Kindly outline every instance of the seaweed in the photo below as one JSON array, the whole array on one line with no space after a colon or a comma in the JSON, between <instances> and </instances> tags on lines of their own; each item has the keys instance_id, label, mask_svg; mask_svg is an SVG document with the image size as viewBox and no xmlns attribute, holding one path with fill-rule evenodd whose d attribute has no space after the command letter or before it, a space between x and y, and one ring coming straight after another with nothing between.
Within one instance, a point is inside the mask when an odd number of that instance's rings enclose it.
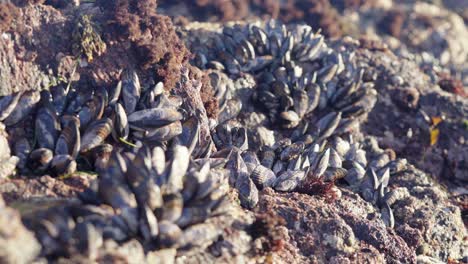
<instances>
[{"instance_id":1,"label":"seaweed","mask_svg":"<svg viewBox=\"0 0 468 264\"><path fill-rule=\"evenodd\" d=\"M278 227L284 226L287 222L281 217L272 212L267 212L265 213L257 213L255 216L255 220L252 224L248 229L249 234L251 235L254 240L262 237L267 238L262 242L262 247L263 253L267 253L281 251L285 243L283 238L278 231Z\"/></svg>"},{"instance_id":2,"label":"seaweed","mask_svg":"<svg viewBox=\"0 0 468 264\"><path fill-rule=\"evenodd\" d=\"M76 26L73 32L73 41L74 43L72 47L74 56L78 58L84 55L89 63L93 60L93 55L95 54L99 56L106 51L106 44L102 40L96 28L96 25L92 22L90 16L84 15L78 18Z\"/></svg>"},{"instance_id":3,"label":"seaweed","mask_svg":"<svg viewBox=\"0 0 468 264\"><path fill-rule=\"evenodd\" d=\"M323 177L307 177L307 179L299 186L296 189L297 192L309 195L316 195L324 197L328 200L326 201L332 202L337 199L336 193L335 193L334 189L335 185L335 181L325 181Z\"/></svg>"},{"instance_id":4,"label":"seaweed","mask_svg":"<svg viewBox=\"0 0 468 264\"><path fill-rule=\"evenodd\" d=\"M130 41L137 60L138 66L143 70L153 69L156 76L164 81L166 89L171 90L179 79L181 66L187 63L189 53L182 42L178 37L170 18L156 13L157 0L119 0L115 1L105 0L99 0L95 3L104 11L105 20L109 22L104 25L106 34L105 36L106 42L121 42Z\"/></svg>"}]
</instances>

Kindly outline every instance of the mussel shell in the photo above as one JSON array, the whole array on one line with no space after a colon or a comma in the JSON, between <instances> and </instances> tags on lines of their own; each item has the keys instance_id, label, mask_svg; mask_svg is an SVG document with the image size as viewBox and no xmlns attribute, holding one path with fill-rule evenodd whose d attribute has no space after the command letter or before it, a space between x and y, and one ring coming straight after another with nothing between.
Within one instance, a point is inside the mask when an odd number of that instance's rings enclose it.
<instances>
[{"instance_id":1,"label":"mussel shell","mask_svg":"<svg viewBox=\"0 0 468 264\"><path fill-rule=\"evenodd\" d=\"M233 119L236 118L241 111L242 109L242 101L237 99L230 99L226 101L227 102L223 106L219 114L218 120L220 124Z\"/></svg>"},{"instance_id":2,"label":"mussel shell","mask_svg":"<svg viewBox=\"0 0 468 264\"><path fill-rule=\"evenodd\" d=\"M382 219L387 227L394 228L395 222L394 216L392 210L388 204L386 203L384 203L384 205L381 209L381 215Z\"/></svg>"},{"instance_id":3,"label":"mussel shell","mask_svg":"<svg viewBox=\"0 0 468 264\"><path fill-rule=\"evenodd\" d=\"M182 235L182 230L175 224L171 222L162 220L164 221L159 221L159 229L158 242L161 247L176 247L177 243Z\"/></svg>"},{"instance_id":4,"label":"mussel shell","mask_svg":"<svg viewBox=\"0 0 468 264\"><path fill-rule=\"evenodd\" d=\"M298 185L304 178L305 174L305 172L301 171L286 171L279 175L279 176L276 180L273 186L275 190L283 192L288 192L294 190Z\"/></svg>"},{"instance_id":5,"label":"mussel shell","mask_svg":"<svg viewBox=\"0 0 468 264\"><path fill-rule=\"evenodd\" d=\"M262 154L261 165L265 166L267 168L272 168L275 161L276 156L274 151L272 149L268 148L265 149L261 151Z\"/></svg>"},{"instance_id":6,"label":"mussel shell","mask_svg":"<svg viewBox=\"0 0 468 264\"><path fill-rule=\"evenodd\" d=\"M55 147L55 154L58 155L63 154L67 154L75 158L77 157L81 144L79 125L79 119L74 116L69 116L67 115L62 117L64 122L62 130L60 135L57 140Z\"/></svg>"},{"instance_id":7,"label":"mussel shell","mask_svg":"<svg viewBox=\"0 0 468 264\"><path fill-rule=\"evenodd\" d=\"M61 115L64 111L66 106L67 100L67 92L66 88L62 85L58 85L50 88L50 91L53 99L53 103L55 110L58 115Z\"/></svg>"},{"instance_id":8,"label":"mussel shell","mask_svg":"<svg viewBox=\"0 0 468 264\"><path fill-rule=\"evenodd\" d=\"M78 113L82 107L85 103L93 98L94 94L94 90L93 88L89 88L87 89L78 89L80 90L72 89L67 95L67 102L68 102L65 113L68 114L72 115Z\"/></svg>"},{"instance_id":9,"label":"mussel shell","mask_svg":"<svg viewBox=\"0 0 468 264\"><path fill-rule=\"evenodd\" d=\"M200 134L200 123L195 116L193 116L185 121L182 126L182 131L177 137L178 142L179 144L187 147L189 151L189 153L192 153L198 143Z\"/></svg>"},{"instance_id":10,"label":"mussel shell","mask_svg":"<svg viewBox=\"0 0 468 264\"><path fill-rule=\"evenodd\" d=\"M127 69L122 72L121 82L122 81L121 93L123 105L127 113L130 114L134 112L136 108L141 92L141 88L138 76L135 71L130 69Z\"/></svg>"},{"instance_id":11,"label":"mussel shell","mask_svg":"<svg viewBox=\"0 0 468 264\"><path fill-rule=\"evenodd\" d=\"M339 180L344 178L347 174L347 170L343 168L331 167L330 167L326 169L326 170L323 174L323 180L327 182L331 182Z\"/></svg>"},{"instance_id":12,"label":"mussel shell","mask_svg":"<svg viewBox=\"0 0 468 264\"><path fill-rule=\"evenodd\" d=\"M113 114L112 118L114 126L112 133L114 140L118 141L122 138L123 139L127 139L129 132L129 126L126 112L122 105L120 103L116 103L112 105L113 109Z\"/></svg>"},{"instance_id":13,"label":"mussel shell","mask_svg":"<svg viewBox=\"0 0 468 264\"><path fill-rule=\"evenodd\" d=\"M335 130L338 126L340 122L341 118L341 112L331 112L325 116L320 119L317 124L319 139L323 139L327 138L332 135Z\"/></svg>"},{"instance_id":14,"label":"mussel shell","mask_svg":"<svg viewBox=\"0 0 468 264\"><path fill-rule=\"evenodd\" d=\"M14 109L4 121L5 126L11 126L16 124L21 121L31 113L40 99L40 93L36 91L27 91L22 94L19 100Z\"/></svg>"},{"instance_id":15,"label":"mussel shell","mask_svg":"<svg viewBox=\"0 0 468 264\"><path fill-rule=\"evenodd\" d=\"M158 235L159 231L158 221L152 210L147 206L142 206L140 210L140 214L139 221L140 232L143 237L144 240L148 242L156 239Z\"/></svg>"},{"instance_id":16,"label":"mussel shell","mask_svg":"<svg viewBox=\"0 0 468 264\"><path fill-rule=\"evenodd\" d=\"M190 156L187 147L178 145L173 147L173 157L170 162L170 164L167 168L167 170L165 173L167 176L167 183L170 187L175 189L175 190L179 191L183 189L183 179L186 173L189 166L190 160Z\"/></svg>"},{"instance_id":17,"label":"mussel shell","mask_svg":"<svg viewBox=\"0 0 468 264\"><path fill-rule=\"evenodd\" d=\"M34 171L40 172L44 172L48 168L53 157L53 153L50 149L42 148L38 148L31 152L29 156L29 161L28 166Z\"/></svg>"},{"instance_id":18,"label":"mussel shell","mask_svg":"<svg viewBox=\"0 0 468 264\"><path fill-rule=\"evenodd\" d=\"M251 163L247 163L247 167L252 166L253 168L250 176L252 180L259 190L261 190L267 187L272 187L276 180L276 176L274 172L271 170L259 164L255 165Z\"/></svg>"},{"instance_id":19,"label":"mussel shell","mask_svg":"<svg viewBox=\"0 0 468 264\"><path fill-rule=\"evenodd\" d=\"M102 95L100 96L96 95L83 106L78 114L80 121L80 123L82 130L86 128L87 128L88 124L92 122L101 118L104 112L104 111L106 104L105 100Z\"/></svg>"},{"instance_id":20,"label":"mussel shell","mask_svg":"<svg viewBox=\"0 0 468 264\"><path fill-rule=\"evenodd\" d=\"M111 134L113 127L112 120L108 118L104 118L93 123L89 125L88 129L86 130L84 134L81 138L81 143L80 152L83 153L87 152L93 148L103 143L106 138Z\"/></svg>"},{"instance_id":21,"label":"mussel shell","mask_svg":"<svg viewBox=\"0 0 468 264\"><path fill-rule=\"evenodd\" d=\"M35 134L38 146L42 148L55 149L56 140L59 134L60 126L55 110L52 106L45 105L38 110L36 115L35 126Z\"/></svg>"},{"instance_id":22,"label":"mussel shell","mask_svg":"<svg viewBox=\"0 0 468 264\"><path fill-rule=\"evenodd\" d=\"M181 217L177 220L177 225L183 228L187 227L187 226L202 222L207 219L210 215L210 211L209 209L204 207L195 206L193 207L184 207L182 213Z\"/></svg>"},{"instance_id":23,"label":"mussel shell","mask_svg":"<svg viewBox=\"0 0 468 264\"><path fill-rule=\"evenodd\" d=\"M18 92L13 94L5 96L1 98L0 99L0 121L2 121L6 119L13 111L16 107L22 95L22 93Z\"/></svg>"},{"instance_id":24,"label":"mussel shell","mask_svg":"<svg viewBox=\"0 0 468 264\"><path fill-rule=\"evenodd\" d=\"M119 81L116 86L113 86L113 88L111 88L108 94L109 94L109 100L108 104L111 106L117 103L120 97L122 89L122 81Z\"/></svg>"},{"instance_id":25,"label":"mussel shell","mask_svg":"<svg viewBox=\"0 0 468 264\"><path fill-rule=\"evenodd\" d=\"M162 127L152 128L146 130L145 133L137 131L133 132L133 134L136 138L144 141L155 142L162 142L167 141L181 134L183 130L180 122L178 121L177 121Z\"/></svg>"},{"instance_id":26,"label":"mussel shell","mask_svg":"<svg viewBox=\"0 0 468 264\"><path fill-rule=\"evenodd\" d=\"M253 181L247 176L249 175L240 175L236 180L235 186L238 191L239 195L239 199L242 206L249 209L253 209L257 204L259 200L259 195L258 190Z\"/></svg>"},{"instance_id":27,"label":"mussel shell","mask_svg":"<svg viewBox=\"0 0 468 264\"><path fill-rule=\"evenodd\" d=\"M63 175L68 175L73 173L76 171L77 165L76 161L69 155L57 155L52 158L52 159L50 163L50 167L54 175L58 176Z\"/></svg>"},{"instance_id":28,"label":"mussel shell","mask_svg":"<svg viewBox=\"0 0 468 264\"><path fill-rule=\"evenodd\" d=\"M282 112L280 113L281 123L284 128L292 128L296 127L299 123L300 122L300 118L298 114L295 112L291 110L289 111Z\"/></svg>"},{"instance_id":29,"label":"mussel shell","mask_svg":"<svg viewBox=\"0 0 468 264\"><path fill-rule=\"evenodd\" d=\"M151 127L159 127L164 126L176 121L180 121L183 117L182 114L175 109L171 108L153 108L151 109L146 109L138 111L131 113L128 117L128 121L131 125L142 128Z\"/></svg>"},{"instance_id":30,"label":"mussel shell","mask_svg":"<svg viewBox=\"0 0 468 264\"><path fill-rule=\"evenodd\" d=\"M109 159L113 149L113 146L109 144L102 144L90 150L93 159L94 161L94 166L95 170L99 172L103 170L107 167L107 163Z\"/></svg>"}]
</instances>

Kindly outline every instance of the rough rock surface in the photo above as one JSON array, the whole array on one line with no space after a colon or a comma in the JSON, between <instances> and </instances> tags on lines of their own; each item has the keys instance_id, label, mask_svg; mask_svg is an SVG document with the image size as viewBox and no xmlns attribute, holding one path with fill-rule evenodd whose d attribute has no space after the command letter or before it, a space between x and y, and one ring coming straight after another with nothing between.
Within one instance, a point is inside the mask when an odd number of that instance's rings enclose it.
<instances>
[{"instance_id":1,"label":"rough rock surface","mask_svg":"<svg viewBox=\"0 0 468 264\"><path fill-rule=\"evenodd\" d=\"M149 6L144 6L138 10L127 10L125 14L120 10L109 5L101 9L97 6L84 4L75 9L58 10L51 6L41 4L27 5L18 9L19 15L12 20L12 25L6 31L1 32L0 45L0 96L14 92L35 89L44 89L60 81L73 81L79 79L80 75L100 85L116 85L122 68L131 67L140 70L145 69L144 77L155 77L164 82L169 90L173 88L180 75L180 68L186 61L188 52L178 38L169 18L156 14L154 2L154 10ZM91 41L84 36L77 36L77 29L81 15L86 15L92 18L91 22L93 29L101 38L103 42L94 45L105 45L99 53L88 56L76 52L76 47ZM140 17L141 27L129 27L129 20L135 17ZM128 4L133 1L121 1L121 4Z\"/></svg>"},{"instance_id":2,"label":"rough rock surface","mask_svg":"<svg viewBox=\"0 0 468 264\"><path fill-rule=\"evenodd\" d=\"M305 261L312 263L340 263L346 259L354 263L358 263L364 260L379 263L386 261L410 263L415 261L415 254L405 242L392 229L387 229L375 210L372 206L350 191L343 189L341 198L330 200L321 197L295 193L275 193L272 189L268 189L263 192L258 211L268 211L275 212L286 221L286 225L290 239L284 242L298 249L296 253L300 259L299 262ZM278 252L279 258L287 257Z\"/></svg>"},{"instance_id":3,"label":"rough rock surface","mask_svg":"<svg viewBox=\"0 0 468 264\"><path fill-rule=\"evenodd\" d=\"M425 74L421 72L414 62L401 58L396 59L393 55L385 52L368 49L361 49L358 58L367 64L372 65L377 69L379 77L378 84L379 102L369 116L369 120L365 125L365 132L376 137L380 146L394 149L399 157L404 157L421 169L440 179L446 179L458 186L463 186L467 179L467 168L463 158L467 149L465 120L468 113L468 99L462 96L444 91ZM430 133L437 127L441 131L437 139L431 146ZM433 125L430 120L425 120L422 111L430 118L442 118L442 122L437 125Z\"/></svg>"},{"instance_id":4,"label":"rough rock surface","mask_svg":"<svg viewBox=\"0 0 468 264\"><path fill-rule=\"evenodd\" d=\"M277 212L286 222L284 251L277 252L279 259L297 259L307 261L313 256L316 262L341 262L345 260L359 263L361 259L370 259L369 252L376 256L375 262L399 262L410 263L420 259L431 258L444 261L464 258L466 245L466 205L451 203L452 199L465 199L467 192L464 181L467 169L461 157L467 148L465 140L466 128L463 123L468 114L467 99L457 94L444 91L431 76L434 72L424 73L415 61L395 55L382 41L365 38L358 41L338 41L330 45L346 45L355 50L358 64L369 66L377 77L376 86L378 93L378 103L370 114L362 129L363 136L379 143L380 147L396 150L397 157L407 159L411 165L401 174L391 176L390 188L407 194L391 206L395 210L396 226L394 230L388 230L378 216L380 213L370 204L364 201L357 195L341 188L343 196L335 201L328 202L322 197L299 194L281 194L269 189L262 194L258 213ZM192 23L183 27L194 33L180 32L191 49L204 48L200 43L209 46L210 35L220 30L215 24ZM247 79L240 78L235 84L238 89L249 86ZM431 142L431 132L437 128L441 132L434 142ZM349 237L356 239L358 243L347 245L343 242ZM443 116L441 124L433 125L431 119ZM438 183L441 182L449 187L449 192ZM425 120L422 112L429 116L429 120ZM333 234L337 230L346 230L339 234ZM332 224L335 228L327 229ZM323 242L328 239L334 242Z\"/></svg>"},{"instance_id":5,"label":"rough rock surface","mask_svg":"<svg viewBox=\"0 0 468 264\"><path fill-rule=\"evenodd\" d=\"M9 176L14 172L18 159L17 157L11 155L11 150L8 143L8 135L5 130L5 126L0 121L0 181Z\"/></svg>"},{"instance_id":6,"label":"rough rock surface","mask_svg":"<svg viewBox=\"0 0 468 264\"><path fill-rule=\"evenodd\" d=\"M65 35L66 27L64 27L65 17L58 11L52 8L41 5L35 5L19 9L18 14L13 21L9 31L0 32L1 36L0 41L0 96L10 94L14 92L45 88L50 84L52 73L58 69L52 65L58 66L59 62L61 49L60 45L68 45L66 41L56 41Z\"/></svg>"},{"instance_id":7,"label":"rough rock surface","mask_svg":"<svg viewBox=\"0 0 468 264\"><path fill-rule=\"evenodd\" d=\"M360 263L364 260L379 263L412 263L422 255L445 261L452 259L462 259L466 254L466 240L467 232L461 217L460 209L450 203L446 193L425 174L410 165L405 171L391 177L390 189L398 189L406 195L396 200L392 207L394 211L396 225L394 230L387 228L379 216L380 212L356 194L345 188L340 188L342 195L339 199L328 199L323 197L294 193L277 193L270 189L265 190L262 194L258 212L273 212L285 220L289 239L285 238L285 250L276 254L279 259L291 259L292 255L295 260L323 263L341 263L345 260L352 263Z\"/></svg>"},{"instance_id":8,"label":"rough rock surface","mask_svg":"<svg viewBox=\"0 0 468 264\"><path fill-rule=\"evenodd\" d=\"M421 171L409 165L408 170L392 177L390 183L391 188L397 188L401 191L410 194L395 201L393 205L396 225L395 231L415 250L418 255L426 255L444 261L451 259L461 259L466 256L467 241L466 243L467 232L461 217L461 212L459 208L450 203L446 192Z\"/></svg>"},{"instance_id":9,"label":"rough rock surface","mask_svg":"<svg viewBox=\"0 0 468 264\"><path fill-rule=\"evenodd\" d=\"M5 206L3 199L0 196L0 263L29 263L34 260L40 251L40 245L36 240L33 233L24 227L21 221L20 214L15 210Z\"/></svg>"},{"instance_id":10,"label":"rough rock surface","mask_svg":"<svg viewBox=\"0 0 468 264\"><path fill-rule=\"evenodd\" d=\"M3 196L7 204L19 200L24 200L41 197L44 198L48 197L51 198L69 198L76 197L76 195L84 190L90 184L91 176L84 173L77 173L65 179L59 179L53 178L47 175L35 178L18 177L13 179L0 181L0 192Z\"/></svg>"},{"instance_id":11,"label":"rough rock surface","mask_svg":"<svg viewBox=\"0 0 468 264\"><path fill-rule=\"evenodd\" d=\"M379 99L376 107L370 114L363 130L367 137L377 140L381 147L394 149L399 158L406 158L410 164L402 172L391 176L390 188L402 194L391 204L395 217L395 229L388 229L380 218L380 212L354 192L339 184L336 196L314 196L296 193L278 193L269 188L262 192L259 205L254 213L245 211L236 205L232 212L232 222L218 224L230 227L223 230L222 236L206 251L191 251L178 256L174 250L146 252L138 241L132 240L120 245L106 241L106 252L99 261L123 261L139 263L165 261L169 263L233 262L348 263L376 262L401 263L426 263L467 259L467 171L467 132L468 101L466 97L445 91L439 87L433 71L422 72L419 64L409 58L398 57L381 42L362 39L357 43L356 54L359 61L377 70ZM65 27L71 23L58 11L49 6L29 5L20 11L27 12L27 18L33 22L29 26L8 31L0 38L0 96L15 91L47 87L50 75L70 76L74 63L70 55L70 29ZM43 176L32 179L20 177L0 182L0 191L9 205L23 212L32 210L23 206L29 203L34 207L38 205L34 202L74 202L74 199L45 199L44 197L71 198L88 186L89 177L79 176L62 180ZM0 261L15 263L29 262L37 256L39 247L32 235L21 225L17 212L0 202L0 227L7 228L0 231ZM134 63L141 54L134 48L139 44L131 41L123 43L108 42L109 53L78 70L79 74L89 75L91 69L101 70L91 77L106 83L112 84L118 75L118 68L126 62ZM187 72L182 71L182 81L174 92L190 95L191 109L202 115L204 134L208 133L208 116L201 93L202 81L189 79ZM464 53L466 43L448 43L449 50ZM441 131L436 141L431 143L431 132L437 128ZM208 27L217 28L214 24L197 24L198 28ZM436 49L434 54L443 59L444 52ZM42 55L42 47L54 44ZM440 118L442 122L433 125L434 118ZM448 62L460 58L450 55ZM99 9L92 8L87 12L96 13ZM165 72L164 67L151 74ZM431 47L421 44L420 48L424 50ZM110 63L119 56L116 66ZM182 63L185 54L176 60ZM46 35L54 29L56 35ZM421 110L430 118L426 121ZM18 256L18 247L23 249ZM76 256L76 262L83 260ZM20 32L30 32L20 36ZM59 55L61 49L67 51ZM173 74L180 78L179 72Z\"/></svg>"}]
</instances>

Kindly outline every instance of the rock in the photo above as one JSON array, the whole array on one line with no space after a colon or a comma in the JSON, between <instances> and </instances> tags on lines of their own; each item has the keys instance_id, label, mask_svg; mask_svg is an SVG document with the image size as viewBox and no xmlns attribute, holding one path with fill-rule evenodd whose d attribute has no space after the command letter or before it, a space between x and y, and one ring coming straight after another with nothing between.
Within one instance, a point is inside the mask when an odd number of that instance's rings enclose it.
<instances>
[{"instance_id":1,"label":"rock","mask_svg":"<svg viewBox=\"0 0 468 264\"><path fill-rule=\"evenodd\" d=\"M48 87L52 79L51 71L58 70L52 66L56 63L55 59L55 55L60 52L62 47L60 43L64 44L63 40L57 42L57 38L62 38L66 36L64 25L65 19L64 15L52 7L41 5L31 5L26 7L18 9L19 14L15 18L13 25L8 31L1 33L0 42L0 77L0 96L7 95L17 91L38 90ZM66 72L62 73L66 76Z\"/></svg>"},{"instance_id":2,"label":"rock","mask_svg":"<svg viewBox=\"0 0 468 264\"><path fill-rule=\"evenodd\" d=\"M432 257L421 255L417 257L417 264L440 264L445 263L435 258Z\"/></svg>"},{"instance_id":3,"label":"rock","mask_svg":"<svg viewBox=\"0 0 468 264\"><path fill-rule=\"evenodd\" d=\"M449 160L449 164L452 164L453 175L455 178L464 182L468 182L468 165L466 162L468 159L468 148L464 147L464 143L463 145L454 145L448 153L447 158Z\"/></svg>"},{"instance_id":4,"label":"rock","mask_svg":"<svg viewBox=\"0 0 468 264\"><path fill-rule=\"evenodd\" d=\"M399 3L392 6L390 1L382 1L366 10L359 3L355 8L362 31L367 31L369 26L376 28L375 22L365 20L387 17L394 22L390 34L401 34L402 38L386 37L377 40L363 38L359 41L341 39L329 42L331 46L352 46L357 63L375 71L378 102L374 110L369 114L361 132L355 135L356 140L369 139L373 146L379 145L396 152L398 158L405 158L411 164L391 175L389 189L402 192L390 205L395 217L395 229L387 228L381 218L379 208L365 201L356 193L339 183L331 189L342 195L321 197L297 193L277 193L268 188L261 193L259 205L254 213L243 210L235 204L227 217L213 219L215 227L219 227L220 239L211 244L187 250L163 250L153 251L135 239L120 244L114 241L105 241L98 261L141 263L166 261L170 263L249 262L277 262L360 263L365 261L379 263L435 263L466 259L466 242L467 232L461 216L466 214L466 200L458 207L451 203L452 194L440 187L432 178L448 183L449 191L461 189L466 181L467 161L466 118L468 114L468 99L462 95L445 91L438 81L438 67L445 65L457 74L464 71L468 53L467 30L461 18L439 6L423 3ZM154 14L155 5L149 20L141 19L137 10L130 15L143 24L161 22L161 26L142 31L145 26L133 28L127 25L132 40L119 41L120 34L105 25L105 34L109 52L91 62L82 63L77 72L85 79L89 78L101 85L113 85L120 69L127 65L138 66L138 71L145 72L141 79L164 80L167 88L184 97L188 112L195 114L202 123L200 145L205 145L210 132L210 115L205 107L212 98L203 98L203 80L190 73L187 64L187 51L176 35L169 19ZM0 96L17 91L47 88L54 74L69 77L75 63L70 54L70 31L74 22L68 14L40 4L21 8L22 15L10 29L0 35ZM89 175L60 179L43 176L33 179L22 177L0 181L0 190L8 204L25 214L34 216L35 208L56 206L56 202L69 201L89 185ZM39 244L23 226L16 211L1 204L0 231L0 262L26 263L34 260L39 251ZM6 135L0 127L0 178L11 175L15 159L11 155ZM185 26L198 36L219 30L219 24L194 23ZM112 11L102 10L91 4L78 7L79 12L91 12L100 21L113 16ZM235 86L241 88L252 87L253 76L246 75L235 81ZM336 10L344 13L349 6L332 7L328 4L326 14L318 14L323 17L336 17ZM431 132L437 129L441 132L435 142L431 142ZM258 132L268 140L274 132L267 130ZM86 257L78 254L70 258L77 261L87 261ZM256 123L264 123L265 117L251 115ZM429 69L420 69L427 61L436 65ZM153 48L160 44L165 47L163 52ZM181 38L191 38L186 32L181 32ZM28 248L19 254L13 249ZM240 99L246 102L251 99L248 95ZM336 25L327 24L332 32ZM165 34L152 34L160 30Z\"/></svg>"},{"instance_id":5,"label":"rock","mask_svg":"<svg viewBox=\"0 0 468 264\"><path fill-rule=\"evenodd\" d=\"M172 264L175 263L176 251L175 249L164 249L160 250L154 251L148 253L146 257L146 262L151 263Z\"/></svg>"},{"instance_id":6,"label":"rock","mask_svg":"<svg viewBox=\"0 0 468 264\"><path fill-rule=\"evenodd\" d=\"M415 255L402 238L386 227L382 220L378 218L374 208L355 194L345 189L341 189L343 194L341 199L329 201L320 197L294 193L276 193L267 188L262 194L259 204L260 211L271 212L277 212L278 216L284 219L289 233L290 239L284 243L298 249L293 258L298 260L313 257L318 262L324 262L355 259L367 259L382 263L384 259L404 262L415 262ZM281 257L282 252L276 253Z\"/></svg>"},{"instance_id":7,"label":"rock","mask_svg":"<svg viewBox=\"0 0 468 264\"><path fill-rule=\"evenodd\" d=\"M391 178L390 185L393 187L404 185L408 186L409 192L411 196L402 200L395 202L393 207L397 232L413 247L426 247L428 248L420 253L445 261L449 259L462 259L466 253L466 246L463 238L467 236L467 232L461 217L460 209L449 202L447 195L441 188L435 185L429 180L425 183L421 184L421 178L429 179L424 173L410 166L410 170ZM409 187L412 182L414 187Z\"/></svg>"},{"instance_id":8,"label":"rock","mask_svg":"<svg viewBox=\"0 0 468 264\"><path fill-rule=\"evenodd\" d=\"M2 198L0 196L0 263L30 263L37 257L40 252L41 247L33 233L28 230L24 227L18 212L10 208L5 205Z\"/></svg>"},{"instance_id":9,"label":"rock","mask_svg":"<svg viewBox=\"0 0 468 264\"><path fill-rule=\"evenodd\" d=\"M82 173L77 173L64 180L57 179L46 175L36 178L32 178L21 177L5 181L0 181L0 192L8 204L15 201L22 200L27 200L34 197L51 198L55 198L59 197L64 198L68 198L75 197L77 193L84 191L89 185L90 180L92 176Z\"/></svg>"},{"instance_id":10,"label":"rock","mask_svg":"<svg viewBox=\"0 0 468 264\"><path fill-rule=\"evenodd\" d=\"M7 139L8 136L5 130L4 124L0 122L0 181L14 174L17 165L19 161L18 157L14 156L11 156L11 152Z\"/></svg>"}]
</instances>

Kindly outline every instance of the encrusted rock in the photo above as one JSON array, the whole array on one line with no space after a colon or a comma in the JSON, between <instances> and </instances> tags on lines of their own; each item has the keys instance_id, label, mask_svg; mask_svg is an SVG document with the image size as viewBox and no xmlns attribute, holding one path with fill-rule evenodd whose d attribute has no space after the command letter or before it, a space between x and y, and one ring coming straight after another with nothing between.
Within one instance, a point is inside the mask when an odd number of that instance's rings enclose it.
<instances>
[{"instance_id":1,"label":"encrusted rock","mask_svg":"<svg viewBox=\"0 0 468 264\"><path fill-rule=\"evenodd\" d=\"M16 210L10 208L5 205L3 200L0 196L0 263L19 263L23 264L30 263L40 254L41 246L36 239L33 233L24 227L19 214Z\"/></svg>"}]
</instances>

